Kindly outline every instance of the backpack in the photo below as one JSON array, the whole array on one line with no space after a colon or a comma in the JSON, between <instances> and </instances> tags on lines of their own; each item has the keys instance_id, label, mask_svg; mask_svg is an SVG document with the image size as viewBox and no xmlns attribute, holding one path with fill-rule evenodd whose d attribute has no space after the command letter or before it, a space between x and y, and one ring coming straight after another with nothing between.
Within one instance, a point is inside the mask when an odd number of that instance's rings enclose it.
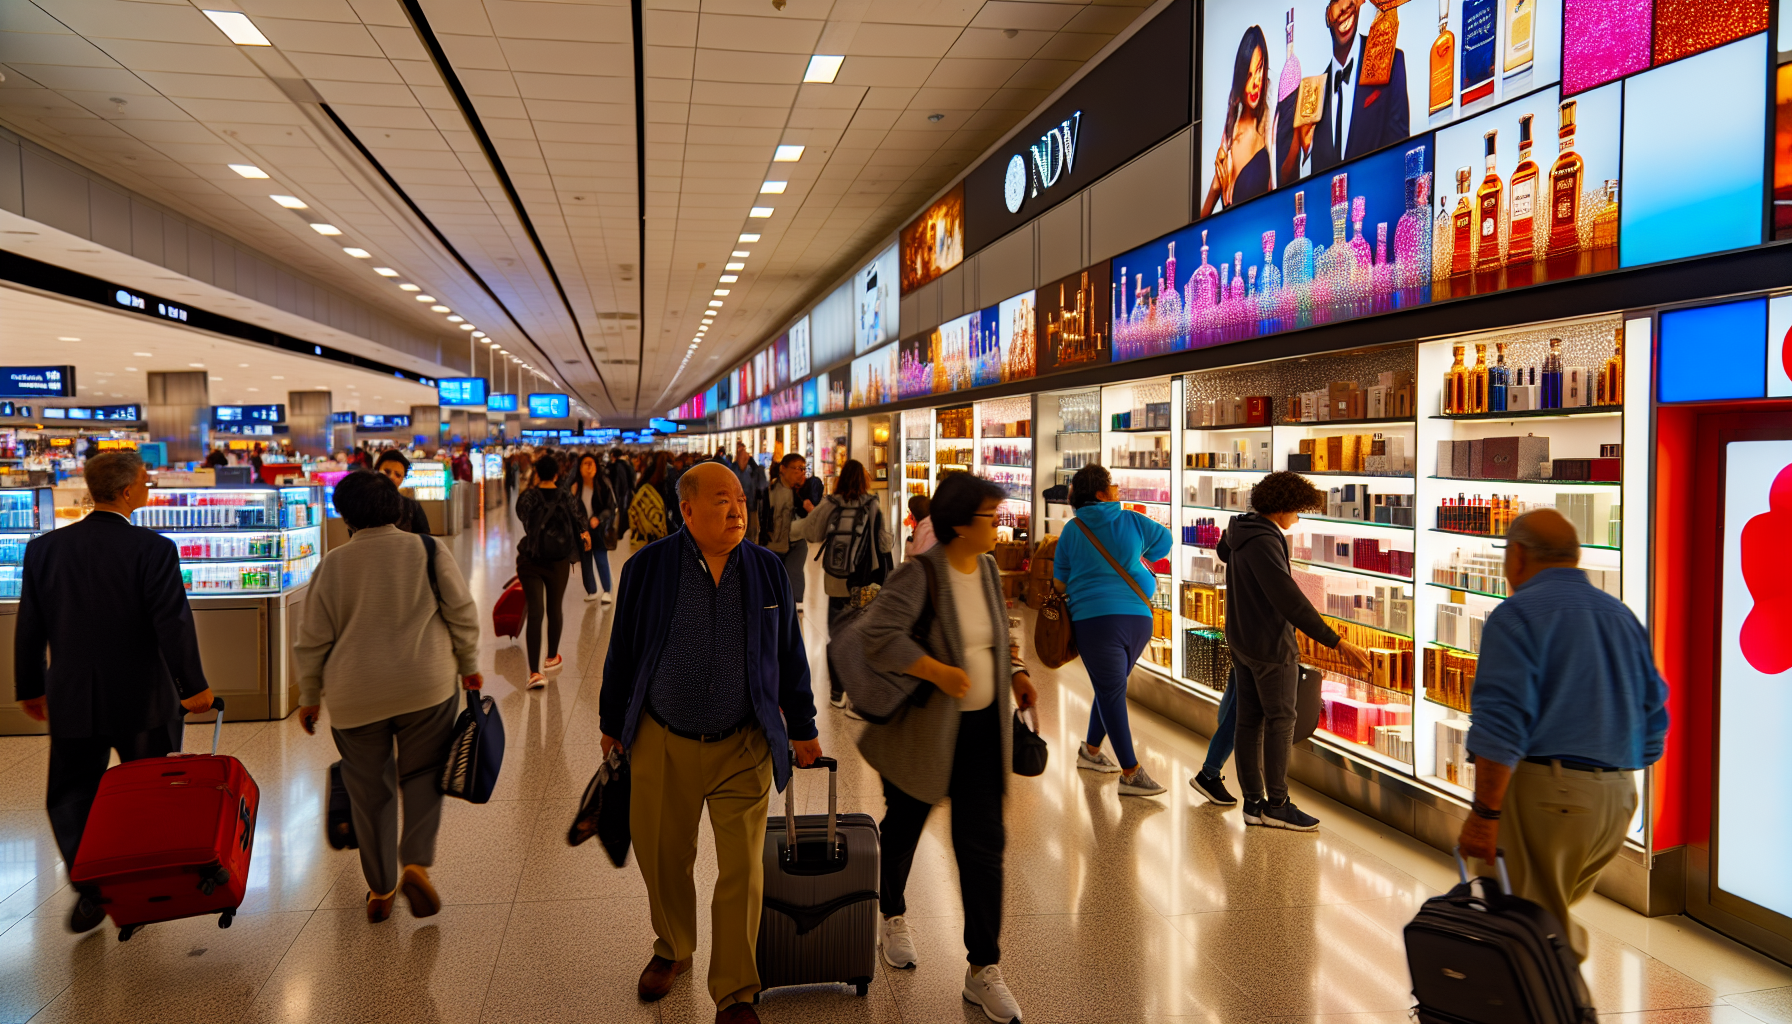
<instances>
[{"instance_id":1,"label":"backpack","mask_svg":"<svg viewBox=\"0 0 1792 1024\"><path fill-rule=\"evenodd\" d=\"M544 509L531 517L531 521L525 524L526 531L518 546L519 553L527 560L546 565L570 561L578 552L577 532L564 499L557 494Z\"/></svg>"},{"instance_id":2,"label":"backpack","mask_svg":"<svg viewBox=\"0 0 1792 1024\"><path fill-rule=\"evenodd\" d=\"M830 516L825 535L816 558L827 575L846 580L859 572L870 558L870 551L873 532L878 527L875 501L861 499L853 505L837 504Z\"/></svg>"}]
</instances>

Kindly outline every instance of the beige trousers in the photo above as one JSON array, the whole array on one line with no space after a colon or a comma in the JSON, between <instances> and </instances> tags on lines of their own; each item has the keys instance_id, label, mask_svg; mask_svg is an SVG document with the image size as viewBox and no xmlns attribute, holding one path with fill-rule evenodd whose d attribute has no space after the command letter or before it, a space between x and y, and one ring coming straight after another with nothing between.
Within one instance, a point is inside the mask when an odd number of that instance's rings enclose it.
<instances>
[{"instance_id":1,"label":"beige trousers","mask_svg":"<svg viewBox=\"0 0 1792 1024\"><path fill-rule=\"evenodd\" d=\"M657 936L654 953L675 962L692 956L696 947L697 896L693 877L701 815L707 805L717 853L718 877L711 903L712 939L707 988L718 1006L749 999L761 988L754 958L763 897L763 862L769 794L773 775L770 751L763 730L754 726L716 743L706 743L675 736L644 713L630 756L632 777L631 820L632 841L649 896L652 923Z\"/></svg>"},{"instance_id":2,"label":"beige trousers","mask_svg":"<svg viewBox=\"0 0 1792 1024\"><path fill-rule=\"evenodd\" d=\"M1514 892L1549 909L1567 930L1568 940L1580 961L1587 960L1587 930L1570 918L1570 907L1592 892L1602 869L1618 854L1639 800L1632 773L1612 771L1599 774L1521 761L1515 768L1502 808L1499 835ZM1493 865L1481 865L1479 870L1488 877L1498 877Z\"/></svg>"}]
</instances>

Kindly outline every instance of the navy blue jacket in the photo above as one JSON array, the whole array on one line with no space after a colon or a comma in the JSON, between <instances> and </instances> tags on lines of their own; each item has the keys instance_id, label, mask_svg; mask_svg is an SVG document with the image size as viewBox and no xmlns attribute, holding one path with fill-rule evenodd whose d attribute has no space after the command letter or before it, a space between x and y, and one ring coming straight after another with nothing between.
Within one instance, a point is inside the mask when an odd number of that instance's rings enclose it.
<instances>
[{"instance_id":1,"label":"navy blue jacket","mask_svg":"<svg viewBox=\"0 0 1792 1024\"><path fill-rule=\"evenodd\" d=\"M807 653L798 626L787 574L779 556L755 544L744 542L739 546L746 637L747 681L756 718L762 726L773 756L776 786L781 792L790 774L789 741L814 739L818 735ZM681 531L647 545L623 563L599 703L600 727L605 735L617 738L625 748L632 747L645 707L646 697L667 638L678 593L680 545L687 543Z\"/></svg>"}]
</instances>

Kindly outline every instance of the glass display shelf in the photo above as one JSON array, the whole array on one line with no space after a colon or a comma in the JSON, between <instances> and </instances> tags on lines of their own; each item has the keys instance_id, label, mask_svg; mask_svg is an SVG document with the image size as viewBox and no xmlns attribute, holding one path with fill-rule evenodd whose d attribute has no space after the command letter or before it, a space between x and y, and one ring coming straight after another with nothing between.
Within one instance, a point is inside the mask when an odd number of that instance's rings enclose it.
<instances>
[{"instance_id":1,"label":"glass display shelf","mask_svg":"<svg viewBox=\"0 0 1792 1024\"><path fill-rule=\"evenodd\" d=\"M233 488L158 488L150 490L150 504L133 512L132 521L161 533L178 547L183 583L190 596L272 595L309 581L321 556L325 485L320 482L304 486Z\"/></svg>"},{"instance_id":2,"label":"glass display shelf","mask_svg":"<svg viewBox=\"0 0 1792 1024\"><path fill-rule=\"evenodd\" d=\"M1581 408L1564 408L1491 412L1459 414L1438 414L1427 418L1438 420L1487 421L1563 419L1585 417L1618 417L1622 415L1622 408L1613 406L1592 406Z\"/></svg>"},{"instance_id":3,"label":"glass display shelf","mask_svg":"<svg viewBox=\"0 0 1792 1024\"><path fill-rule=\"evenodd\" d=\"M1167 427L1137 427L1109 428L1107 432L1112 433L1143 434L1166 434L1171 433L1177 428Z\"/></svg>"},{"instance_id":4,"label":"glass display shelf","mask_svg":"<svg viewBox=\"0 0 1792 1024\"><path fill-rule=\"evenodd\" d=\"M1413 578L1378 572L1371 570L1339 565L1323 562L1290 558L1291 563L1315 569L1345 573L1409 584L1414 582Z\"/></svg>"},{"instance_id":5,"label":"glass display shelf","mask_svg":"<svg viewBox=\"0 0 1792 1024\"><path fill-rule=\"evenodd\" d=\"M316 525L323 520L322 501L314 486L275 488L156 488L149 492L150 503L131 514L133 524L159 530L216 530L239 531L249 528L290 528Z\"/></svg>"},{"instance_id":6,"label":"glass display shelf","mask_svg":"<svg viewBox=\"0 0 1792 1024\"><path fill-rule=\"evenodd\" d=\"M1510 595L1496 594L1454 585L1431 581L1427 581L1424 585L1450 591L1498 600L1503 600Z\"/></svg>"},{"instance_id":7,"label":"glass display shelf","mask_svg":"<svg viewBox=\"0 0 1792 1024\"><path fill-rule=\"evenodd\" d=\"M1201 426L1191 424L1182 428L1190 432L1228 433L1235 432L1263 432L1272 431L1274 424L1246 425ZM1310 424L1282 424L1288 426L1304 426Z\"/></svg>"},{"instance_id":8,"label":"glass display shelf","mask_svg":"<svg viewBox=\"0 0 1792 1024\"><path fill-rule=\"evenodd\" d=\"M1414 527L1388 523L1382 523L1366 520L1342 518L1306 513L1301 513L1301 521L1307 521L1333 523L1409 532L1413 531Z\"/></svg>"},{"instance_id":9,"label":"glass display shelf","mask_svg":"<svg viewBox=\"0 0 1792 1024\"><path fill-rule=\"evenodd\" d=\"M412 463L401 489L418 501L446 501L452 484L452 470L448 463L437 461L419 461Z\"/></svg>"},{"instance_id":10,"label":"glass display shelf","mask_svg":"<svg viewBox=\"0 0 1792 1024\"><path fill-rule=\"evenodd\" d=\"M183 560L180 569L183 585L190 596L217 596L239 594L277 594L283 589L284 563L273 561L190 562Z\"/></svg>"},{"instance_id":11,"label":"glass display shelf","mask_svg":"<svg viewBox=\"0 0 1792 1024\"><path fill-rule=\"evenodd\" d=\"M1231 514L1242 514L1250 510L1247 509L1230 508L1208 505L1195 504L1184 502L1182 507L1188 509L1221 512ZM1303 515L1303 518L1315 518L1313 517Z\"/></svg>"},{"instance_id":12,"label":"glass display shelf","mask_svg":"<svg viewBox=\"0 0 1792 1024\"><path fill-rule=\"evenodd\" d=\"M1369 480L1402 479L1413 479L1413 473L1392 473L1374 474L1363 472L1336 470L1299 470L1299 474L1303 476L1318 477L1351 478Z\"/></svg>"},{"instance_id":13,"label":"glass display shelf","mask_svg":"<svg viewBox=\"0 0 1792 1024\"><path fill-rule=\"evenodd\" d=\"M1478 658L1478 652L1433 640L1426 642L1426 646L1435 647Z\"/></svg>"},{"instance_id":14,"label":"glass display shelf","mask_svg":"<svg viewBox=\"0 0 1792 1024\"><path fill-rule=\"evenodd\" d=\"M0 488L0 570L22 564L25 549L30 540L55 527L55 512L53 490L47 487L37 488ZM0 571L0 600L17 599L19 595L20 577L15 569L11 574Z\"/></svg>"},{"instance_id":15,"label":"glass display shelf","mask_svg":"<svg viewBox=\"0 0 1792 1024\"><path fill-rule=\"evenodd\" d=\"M1415 426L1414 418L1381 419L1319 420L1281 421L1273 425L1280 428L1316 428L1320 429L1350 427L1377 426Z\"/></svg>"},{"instance_id":16,"label":"glass display shelf","mask_svg":"<svg viewBox=\"0 0 1792 1024\"><path fill-rule=\"evenodd\" d=\"M1399 632L1374 623L1352 619L1339 615L1322 612L1322 618L1339 623L1345 623L1352 626L1375 631L1399 639L1414 642L1415 638L1411 635ZM1359 681L1363 681L1358 677L1351 677ZM1403 580L1398 582L1411 582Z\"/></svg>"},{"instance_id":17,"label":"glass display shelf","mask_svg":"<svg viewBox=\"0 0 1792 1024\"><path fill-rule=\"evenodd\" d=\"M1457 477L1451 476L1430 476L1425 479L1464 483L1511 485L1536 485L1554 488L1573 487L1622 487L1623 481L1565 480L1549 478L1506 479Z\"/></svg>"},{"instance_id":18,"label":"glass display shelf","mask_svg":"<svg viewBox=\"0 0 1792 1024\"><path fill-rule=\"evenodd\" d=\"M1424 696L1424 700L1437 706L1462 714L1470 714L1469 709L1456 706L1452 704L1433 696L1428 690Z\"/></svg>"},{"instance_id":19,"label":"glass display shelf","mask_svg":"<svg viewBox=\"0 0 1792 1024\"><path fill-rule=\"evenodd\" d=\"M163 531L162 535L176 544L181 562L243 561L283 558L282 532L275 530L260 531L198 532L176 531Z\"/></svg>"},{"instance_id":20,"label":"glass display shelf","mask_svg":"<svg viewBox=\"0 0 1792 1024\"><path fill-rule=\"evenodd\" d=\"M1497 547L1504 547L1505 539L1503 535L1489 535L1450 530L1432 527L1427 528L1427 532L1472 538L1488 542ZM1614 545L1607 545L1597 544L1581 541L1580 548L1587 549L1620 551L1621 547Z\"/></svg>"}]
</instances>

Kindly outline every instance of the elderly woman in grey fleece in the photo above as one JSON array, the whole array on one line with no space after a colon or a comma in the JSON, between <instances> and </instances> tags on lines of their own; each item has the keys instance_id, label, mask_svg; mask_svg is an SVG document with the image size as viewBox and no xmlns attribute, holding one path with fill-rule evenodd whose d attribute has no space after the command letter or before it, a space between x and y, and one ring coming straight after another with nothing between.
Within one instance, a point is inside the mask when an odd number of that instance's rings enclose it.
<instances>
[{"instance_id":1,"label":"elderly woman in grey fleece","mask_svg":"<svg viewBox=\"0 0 1792 1024\"><path fill-rule=\"evenodd\" d=\"M882 776L887 812L881 826L880 942L886 963L898 969L914 967L916 954L905 917L905 885L925 822L934 804L950 796L952 840L958 864L968 962L962 995L996 1021L1018 1021L1021 1013L999 970L1005 835L1002 800L1011 766L1014 707L1031 708L1038 697L1024 665L1014 656L998 568L990 554L997 540L996 513L1006 492L991 481L962 473L947 476L932 499L931 518L939 544L895 570L867 611L861 630L867 662L878 671L924 679L913 701L886 724L868 726L858 742L863 755ZM932 617L922 644L911 635L931 605Z\"/></svg>"},{"instance_id":2,"label":"elderly woman in grey fleece","mask_svg":"<svg viewBox=\"0 0 1792 1024\"><path fill-rule=\"evenodd\" d=\"M478 666L480 631L473 599L453 556L430 537L404 532L397 525L406 508L396 486L380 473L351 473L335 487L334 506L353 532L350 542L327 553L310 583L306 613L293 649L300 683L300 723L311 734L322 703L327 702L364 873L369 886L367 916L372 923L386 920L401 887L415 917L433 916L441 905L426 868L433 863L443 798L436 785L448 754L459 702L457 677L468 690L482 687ZM399 837L398 802L402 795L405 832ZM428 578L432 548L435 579Z\"/></svg>"}]
</instances>

